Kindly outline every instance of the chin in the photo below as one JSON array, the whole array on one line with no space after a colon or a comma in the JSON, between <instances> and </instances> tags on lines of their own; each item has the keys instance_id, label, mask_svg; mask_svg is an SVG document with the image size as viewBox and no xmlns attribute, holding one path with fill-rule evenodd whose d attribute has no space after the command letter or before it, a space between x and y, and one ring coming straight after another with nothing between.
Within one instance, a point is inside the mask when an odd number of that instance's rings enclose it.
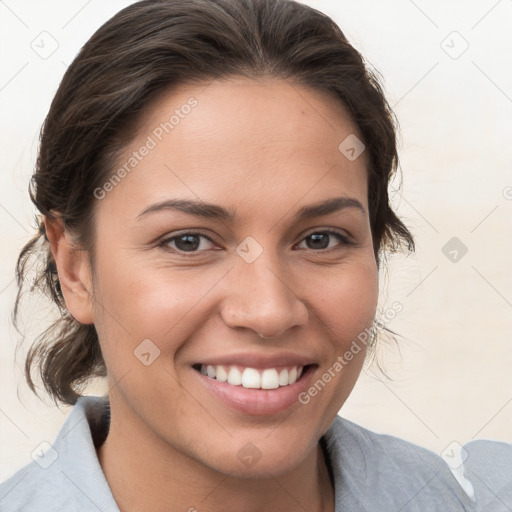
<instances>
[{"instance_id":1,"label":"chin","mask_svg":"<svg viewBox=\"0 0 512 512\"><path fill-rule=\"evenodd\" d=\"M293 436L287 435L286 431L279 433L279 426L275 431L269 430L256 436L249 431L235 438L231 444L225 443L208 450L210 455L209 461L202 458L201 463L216 471L242 479L267 479L271 476L279 477L292 471L300 465L307 457L314 456L314 450L317 444L317 440L313 435L311 439L306 439L306 433L300 433L300 426L296 425L294 430L297 434ZM216 450L221 447L220 453Z\"/></svg>"}]
</instances>

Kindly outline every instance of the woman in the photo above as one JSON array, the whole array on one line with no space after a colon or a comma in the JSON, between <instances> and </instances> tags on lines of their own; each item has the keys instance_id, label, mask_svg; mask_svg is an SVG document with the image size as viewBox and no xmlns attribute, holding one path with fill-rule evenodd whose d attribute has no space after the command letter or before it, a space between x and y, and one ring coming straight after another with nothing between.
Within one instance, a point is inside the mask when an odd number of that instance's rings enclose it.
<instances>
[{"instance_id":1,"label":"woman","mask_svg":"<svg viewBox=\"0 0 512 512\"><path fill-rule=\"evenodd\" d=\"M379 268L384 254L403 247L414 250L413 237L389 206L387 187L398 163L393 118L377 80L365 67L361 57L330 18L299 3L278 0L140 1L121 11L96 32L67 70L45 121L31 198L41 214L38 234L21 252L17 270L21 286L31 258L45 255L38 283L53 299L63 315L31 349L26 364L28 382L34 390L33 371L38 371L48 392L58 402L75 405L53 445L33 463L19 471L0 487L1 510L302 510L315 511L473 510L473 504L439 456L394 437L377 435L337 416L375 343ZM80 397L84 385L94 376L107 376L110 391L106 397Z\"/></svg>"}]
</instances>

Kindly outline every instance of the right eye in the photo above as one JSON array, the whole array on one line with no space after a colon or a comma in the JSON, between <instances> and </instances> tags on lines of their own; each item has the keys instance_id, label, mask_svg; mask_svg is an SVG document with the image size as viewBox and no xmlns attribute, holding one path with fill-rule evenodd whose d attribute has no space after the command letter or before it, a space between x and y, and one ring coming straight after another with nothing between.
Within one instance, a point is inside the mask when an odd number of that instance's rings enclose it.
<instances>
[{"instance_id":1,"label":"right eye","mask_svg":"<svg viewBox=\"0 0 512 512\"><path fill-rule=\"evenodd\" d=\"M213 241L205 235L198 233L190 232L186 232L165 239L160 242L159 246L172 252L181 253L191 253L186 256L191 256L208 250L208 243L214 245Z\"/></svg>"}]
</instances>

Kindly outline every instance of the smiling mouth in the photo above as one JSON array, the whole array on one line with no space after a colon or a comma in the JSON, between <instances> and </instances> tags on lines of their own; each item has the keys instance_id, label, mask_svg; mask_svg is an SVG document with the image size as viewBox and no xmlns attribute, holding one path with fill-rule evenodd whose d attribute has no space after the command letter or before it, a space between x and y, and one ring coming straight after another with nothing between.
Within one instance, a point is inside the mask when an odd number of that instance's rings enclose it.
<instances>
[{"instance_id":1,"label":"smiling mouth","mask_svg":"<svg viewBox=\"0 0 512 512\"><path fill-rule=\"evenodd\" d=\"M303 366L299 365L284 367L257 369L249 367L243 367L236 365L213 365L195 364L193 368L210 379L229 384L233 386L242 387L248 389L255 389L270 390L285 387L293 384L301 378L313 365L307 365Z\"/></svg>"}]
</instances>

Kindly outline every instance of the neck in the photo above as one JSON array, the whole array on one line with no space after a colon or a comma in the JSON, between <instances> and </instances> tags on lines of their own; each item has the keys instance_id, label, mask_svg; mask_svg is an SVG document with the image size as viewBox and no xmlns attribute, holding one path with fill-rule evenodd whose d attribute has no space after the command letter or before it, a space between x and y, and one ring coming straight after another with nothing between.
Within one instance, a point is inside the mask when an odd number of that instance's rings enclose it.
<instances>
[{"instance_id":1,"label":"neck","mask_svg":"<svg viewBox=\"0 0 512 512\"><path fill-rule=\"evenodd\" d=\"M125 512L135 512L151 510L155 512L184 511L211 512L221 510L228 512L243 510L247 512L274 511L283 511L300 509L316 512L334 512L334 492L321 446L317 443L315 449L306 455L298 467L277 477L269 474L267 478L238 478L216 471L172 446L154 433L132 413L128 418L125 410L119 411L111 402L111 413L110 430L105 442L98 450L99 461L120 511Z\"/></svg>"}]
</instances>

